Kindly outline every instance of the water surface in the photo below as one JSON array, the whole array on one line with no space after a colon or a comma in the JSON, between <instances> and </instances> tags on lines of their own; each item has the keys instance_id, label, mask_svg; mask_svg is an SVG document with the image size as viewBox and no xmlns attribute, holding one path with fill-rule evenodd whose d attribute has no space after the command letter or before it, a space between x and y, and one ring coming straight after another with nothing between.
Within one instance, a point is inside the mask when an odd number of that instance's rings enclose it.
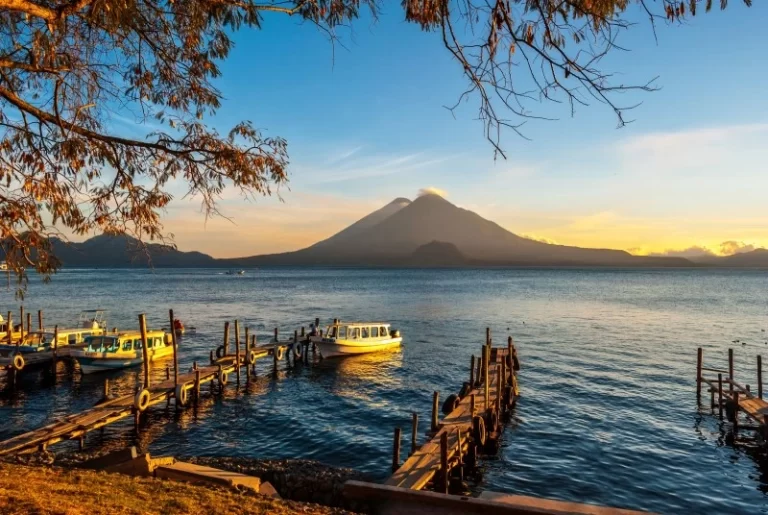
<instances>
[{"instance_id":1,"label":"water surface","mask_svg":"<svg viewBox=\"0 0 768 515\"><path fill-rule=\"evenodd\" d=\"M136 435L129 420L88 436L88 445L118 446L139 442L155 454L311 458L384 477L389 470L392 430L398 425L409 435L411 412L418 411L425 431L434 389L444 397L457 391L467 377L471 354L478 354L488 325L498 343L513 335L522 360L521 397L512 423L506 428L499 457L484 462L484 480L477 488L673 513L754 513L768 511L768 464L763 453L746 438L736 438L706 409L697 408L695 397L696 347L703 346L706 364L723 368L729 346L736 348L737 380L754 385L756 353L768 354L768 275L765 271L517 269L499 270L264 269L247 271L246 276L225 276L221 270L64 270L47 286L33 278L24 303L27 309L45 309L46 324L71 325L81 309L107 308L110 327L136 328L138 312L147 313L150 327L168 326L168 307L198 332L181 341L181 366L206 361L209 350L221 342L224 321L238 319L266 341L275 325L287 332L318 318L390 320L406 337L402 351L326 362L282 371L276 380L261 363L258 379L245 390L229 385L223 397L208 398L196 411L151 410L147 425ZM55 380L41 374L27 374L16 389L0 392L0 437L6 438L70 412L91 406L100 397L104 377L110 377L120 391L131 392L140 371L81 377L61 364ZM0 310L19 309L11 291L1 290Z\"/></svg>"}]
</instances>

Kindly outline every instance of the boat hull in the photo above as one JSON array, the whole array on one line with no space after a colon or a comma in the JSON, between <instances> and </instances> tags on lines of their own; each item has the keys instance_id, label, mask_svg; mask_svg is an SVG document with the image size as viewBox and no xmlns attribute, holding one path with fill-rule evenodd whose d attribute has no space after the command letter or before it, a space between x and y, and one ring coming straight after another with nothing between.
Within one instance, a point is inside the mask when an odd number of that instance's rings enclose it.
<instances>
[{"instance_id":1,"label":"boat hull","mask_svg":"<svg viewBox=\"0 0 768 515\"><path fill-rule=\"evenodd\" d=\"M102 355L90 356L87 354L101 354L81 351L74 351L72 356L78 363L83 374L90 374L107 371L123 369L141 365L143 362L143 355ZM168 347L161 350L156 350L150 354L150 361L154 361L172 355L172 347Z\"/></svg>"},{"instance_id":2,"label":"boat hull","mask_svg":"<svg viewBox=\"0 0 768 515\"><path fill-rule=\"evenodd\" d=\"M335 342L323 341L316 341L315 345L323 358L328 358L362 354L387 350L400 346L402 342L402 338L389 338L389 339L372 342L339 341Z\"/></svg>"}]
</instances>

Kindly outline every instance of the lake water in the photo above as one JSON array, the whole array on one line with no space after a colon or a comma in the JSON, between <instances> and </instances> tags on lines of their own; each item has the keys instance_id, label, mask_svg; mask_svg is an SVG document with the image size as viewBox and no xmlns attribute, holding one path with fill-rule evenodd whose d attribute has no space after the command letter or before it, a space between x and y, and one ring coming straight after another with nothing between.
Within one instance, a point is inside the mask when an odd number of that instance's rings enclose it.
<instances>
[{"instance_id":1,"label":"lake water","mask_svg":"<svg viewBox=\"0 0 768 515\"><path fill-rule=\"evenodd\" d=\"M168 308L197 332L181 341L181 363L185 369L195 360L206 362L209 350L221 342L224 321L238 319L265 342L276 325L285 333L319 318L390 320L405 336L403 351L326 362L282 371L276 380L268 372L268 363L259 364L259 378L239 393L231 382L223 397L207 398L197 410L151 409L147 426L136 436L129 420L88 436L88 445L118 446L138 442L157 454L305 458L355 468L384 478L390 465L392 429L399 425L407 435L413 410L421 415L421 431L427 430L432 391L439 390L443 399L467 381L470 356L478 353L488 325L498 343L513 335L521 358L521 397L497 458L484 461L484 480L478 488L671 513L755 513L768 511L768 458L746 435L733 439L728 425L711 416L709 406L698 409L695 397L696 347L703 346L706 365L725 368L729 346L736 349L736 380L755 385L755 355L768 352L768 271L676 270L391 270L369 269L249 269L244 277L224 275L221 270L122 270L62 271L46 286L33 277L24 304L27 310L45 309L46 324L71 325L82 308L107 308L110 327L136 328L138 313L146 312L150 327L168 326ZM83 377L69 374L62 363L55 381L33 373L22 378L17 389L0 392L0 437L6 438L70 412L91 406L100 398L104 377L110 377L121 391L131 391L140 374L138 370ZM19 312L11 290L0 290L0 310Z\"/></svg>"}]
</instances>

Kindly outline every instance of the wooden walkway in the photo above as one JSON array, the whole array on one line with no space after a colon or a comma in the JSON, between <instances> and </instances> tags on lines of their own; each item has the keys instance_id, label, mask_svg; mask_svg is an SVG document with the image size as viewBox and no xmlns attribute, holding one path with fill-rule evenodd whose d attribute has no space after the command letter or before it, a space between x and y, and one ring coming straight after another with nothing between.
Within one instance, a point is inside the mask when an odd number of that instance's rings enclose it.
<instances>
[{"instance_id":1,"label":"wooden walkway","mask_svg":"<svg viewBox=\"0 0 768 515\"><path fill-rule=\"evenodd\" d=\"M474 382L474 387L466 382L465 390L452 411L441 421L436 420L437 398L433 403L432 427L429 434L431 438L419 448L401 465L394 472L384 485L421 491L440 471L436 490L446 492L448 487L448 477L452 470L463 465L465 459L475 461L478 448L498 439L501 428L501 418L503 413L517 401L516 374L507 357L516 353L510 337L507 348L493 348L484 345L483 353L490 357L487 368L483 359L477 379L472 371L470 381ZM478 425L482 426L484 435L479 435ZM397 454L399 454L399 442L396 443Z\"/></svg>"},{"instance_id":2,"label":"wooden walkway","mask_svg":"<svg viewBox=\"0 0 768 515\"><path fill-rule=\"evenodd\" d=\"M738 414L743 413L757 425L745 428L761 430L764 434L768 435L768 402L763 399L762 368L762 361L761 356L757 356L757 394L747 385L743 385L734 380L733 349L729 349L728 360L728 369L706 368L703 364L703 352L700 347L698 351L697 374L697 397L701 397L701 388L703 384L707 385L711 400L711 407L718 409L721 419L724 409L728 419L736 428L740 427ZM717 373L717 377L705 377L704 372Z\"/></svg>"},{"instance_id":3,"label":"wooden walkway","mask_svg":"<svg viewBox=\"0 0 768 515\"><path fill-rule=\"evenodd\" d=\"M113 399L104 400L88 410L67 416L61 420L32 431L22 434L0 443L0 456L36 451L61 441L82 438L86 433L100 428L132 415L137 415L149 407L176 398L177 387L173 378L153 385L148 388L148 399L139 407L138 396L141 390L135 395L128 395ZM238 372L236 356L228 355L217 360L211 365L199 367L191 372L178 375L178 384L187 396L191 390L193 397L199 396L200 386L223 377L226 383L229 374ZM290 351L292 344L286 342L252 348L253 358L257 359ZM240 367L247 369L244 356L240 356ZM177 405L184 406L187 402L177 400Z\"/></svg>"}]
</instances>

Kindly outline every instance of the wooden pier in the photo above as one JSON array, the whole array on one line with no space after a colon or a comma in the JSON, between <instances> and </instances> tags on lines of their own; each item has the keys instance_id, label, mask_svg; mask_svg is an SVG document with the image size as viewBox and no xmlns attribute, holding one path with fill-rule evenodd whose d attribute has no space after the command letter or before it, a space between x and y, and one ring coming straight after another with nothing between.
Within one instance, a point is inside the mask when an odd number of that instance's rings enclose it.
<instances>
[{"instance_id":1,"label":"wooden pier","mask_svg":"<svg viewBox=\"0 0 768 515\"><path fill-rule=\"evenodd\" d=\"M235 343L234 354L229 350L229 321L225 325L224 344L218 350L219 357L215 357L215 351L211 352L210 365L200 366L195 363L188 373L178 373L178 344L173 334L173 377L168 369L167 379L157 384L150 383L152 363L147 357L146 325L143 314L139 318L144 353L143 371L144 381L134 394L111 398L108 379L105 384L104 399L93 407L82 412L70 415L58 421L40 428L17 436L0 443L0 456L33 452L45 449L49 446L64 440L79 440L82 448L85 434L133 415L137 424L142 413L152 406L163 403L168 404L173 398L177 409L199 400L202 385L215 382L222 387L228 383L230 375L236 375L238 383L242 372L250 379L252 367L258 359L272 356L276 367L279 359L301 356L301 347L308 348L307 343L298 339L298 330L294 334L294 338L281 342L276 339L265 345L256 345L256 336L249 337L247 329L245 341L240 342L239 323L235 321ZM173 313L171 309L169 318L173 321Z\"/></svg>"},{"instance_id":2,"label":"wooden pier","mask_svg":"<svg viewBox=\"0 0 768 515\"><path fill-rule=\"evenodd\" d=\"M481 347L481 357L476 368L474 355L471 361L468 381L458 395L450 396L443 405L444 418L440 421L438 415L439 394L435 392L433 398L433 408L428 441L417 448L413 437L410 457L399 467L399 427L395 432L393 466L394 472L385 485L416 490L424 489L431 482L434 490L444 493L449 492L452 478L461 482L465 466L474 468L479 452L494 448L502 430L503 419L516 402L518 396L516 370L519 366L511 336L505 348L493 348L489 336L486 344ZM413 435L417 434L416 424L418 419L414 417Z\"/></svg>"},{"instance_id":3,"label":"wooden pier","mask_svg":"<svg viewBox=\"0 0 768 515\"><path fill-rule=\"evenodd\" d=\"M763 399L762 358L758 355L756 361L756 393L751 389L749 384L741 384L734 379L734 354L733 349L728 349L728 369L713 368L704 366L703 349L698 347L697 356L697 399L701 401L702 386L706 385L710 394L710 405L713 411L717 409L719 416L722 420L724 412L728 421L732 423L734 430L741 429L757 430L762 436L764 441L768 441L768 402ZM739 413L743 413L751 424L740 423Z\"/></svg>"}]
</instances>

